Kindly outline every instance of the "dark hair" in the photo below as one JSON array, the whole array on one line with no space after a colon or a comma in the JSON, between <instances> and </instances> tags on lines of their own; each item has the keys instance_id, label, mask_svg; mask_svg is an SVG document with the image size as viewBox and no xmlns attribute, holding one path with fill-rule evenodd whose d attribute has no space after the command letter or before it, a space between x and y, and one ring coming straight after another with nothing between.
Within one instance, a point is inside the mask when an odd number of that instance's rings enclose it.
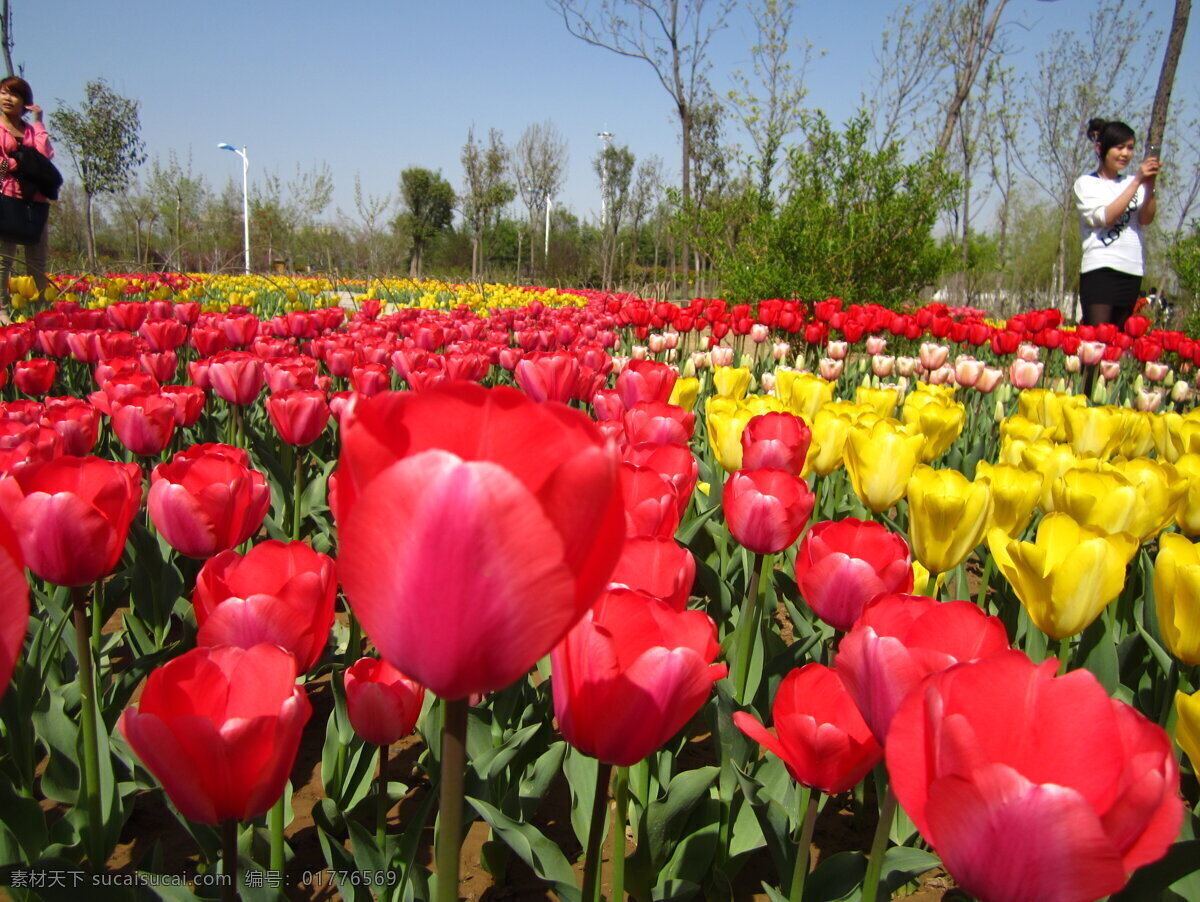
<instances>
[{"instance_id":1,"label":"dark hair","mask_svg":"<svg viewBox=\"0 0 1200 902\"><path fill-rule=\"evenodd\" d=\"M1107 121L1102 119L1094 118L1089 120L1086 133L1089 140L1100 145L1098 153L1101 160L1103 160L1111 148L1122 144L1135 138L1135 133L1128 125L1119 121Z\"/></svg>"}]
</instances>

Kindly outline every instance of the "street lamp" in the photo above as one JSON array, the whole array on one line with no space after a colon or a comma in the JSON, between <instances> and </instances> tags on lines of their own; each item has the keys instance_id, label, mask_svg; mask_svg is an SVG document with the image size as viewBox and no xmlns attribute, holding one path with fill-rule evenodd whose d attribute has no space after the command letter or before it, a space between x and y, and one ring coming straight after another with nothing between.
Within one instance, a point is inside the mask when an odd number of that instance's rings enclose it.
<instances>
[{"instance_id":1,"label":"street lamp","mask_svg":"<svg viewBox=\"0 0 1200 902\"><path fill-rule=\"evenodd\" d=\"M250 273L250 248L249 225L248 188L248 174L249 162L245 145L240 150L228 143L219 143L218 148L233 152L242 158L243 166L243 211L244 233L244 266L246 275Z\"/></svg>"}]
</instances>

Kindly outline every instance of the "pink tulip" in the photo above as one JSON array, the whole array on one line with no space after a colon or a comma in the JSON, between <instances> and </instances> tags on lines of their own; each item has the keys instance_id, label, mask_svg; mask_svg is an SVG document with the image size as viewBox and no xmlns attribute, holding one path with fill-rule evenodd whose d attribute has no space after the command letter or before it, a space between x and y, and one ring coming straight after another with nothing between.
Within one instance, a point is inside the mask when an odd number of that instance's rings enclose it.
<instances>
[{"instance_id":1,"label":"pink tulip","mask_svg":"<svg viewBox=\"0 0 1200 902\"><path fill-rule=\"evenodd\" d=\"M1056 678L1054 659L1035 666L1021 651L1007 651L933 675L899 705L887 738L887 764L892 787L901 805L959 885L972 896L992 902L1013 902L1035 898L1042 902L1090 902L1121 890L1132 871L1163 856L1176 838L1183 815L1178 769L1168 734L1125 703L1112 699L1089 671L1081 668Z\"/></svg>"},{"instance_id":2,"label":"pink tulip","mask_svg":"<svg viewBox=\"0 0 1200 902\"><path fill-rule=\"evenodd\" d=\"M758 554L772 554L785 550L795 542L807 523L815 502L815 497L804 481L788 470L762 468L740 470L730 475L724 486L722 504L727 524L734 539L746 548Z\"/></svg>"},{"instance_id":3,"label":"pink tulip","mask_svg":"<svg viewBox=\"0 0 1200 902\"><path fill-rule=\"evenodd\" d=\"M796 582L801 595L810 607L822 620L840 630L849 630L861 614L866 604L881 593L909 593L914 585L909 547L902 537L873 522L847 518L839 521L824 521L812 525L799 546L795 567Z\"/></svg>"},{"instance_id":4,"label":"pink tulip","mask_svg":"<svg viewBox=\"0 0 1200 902\"><path fill-rule=\"evenodd\" d=\"M1009 379L1014 388L1021 389L1026 389L1034 387L1042 376L1044 365L1040 362L1031 362L1016 358L1011 363L1009 369Z\"/></svg>"},{"instance_id":5,"label":"pink tulip","mask_svg":"<svg viewBox=\"0 0 1200 902\"><path fill-rule=\"evenodd\" d=\"M1009 643L1003 624L968 601L939 602L924 596L884 594L871 601L838 647L835 666L875 736L883 743L896 710L904 699L926 676L959 662L975 660L1008 649Z\"/></svg>"},{"instance_id":6,"label":"pink tulip","mask_svg":"<svg viewBox=\"0 0 1200 902\"><path fill-rule=\"evenodd\" d=\"M927 370L934 370L942 366L948 359L950 350L948 346L924 341L919 347L918 355L920 363Z\"/></svg>"}]
</instances>

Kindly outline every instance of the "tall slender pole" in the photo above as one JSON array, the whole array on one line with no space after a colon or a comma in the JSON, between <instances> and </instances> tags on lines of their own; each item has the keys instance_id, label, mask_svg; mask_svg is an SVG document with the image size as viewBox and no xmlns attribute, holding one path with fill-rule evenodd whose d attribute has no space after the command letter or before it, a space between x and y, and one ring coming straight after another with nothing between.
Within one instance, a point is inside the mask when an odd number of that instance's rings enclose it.
<instances>
[{"instance_id":1,"label":"tall slender pole","mask_svg":"<svg viewBox=\"0 0 1200 902\"><path fill-rule=\"evenodd\" d=\"M551 197L547 194L546 201L545 226L544 265L548 257L550 234L550 223L551 209L553 202Z\"/></svg>"},{"instance_id":2,"label":"tall slender pole","mask_svg":"<svg viewBox=\"0 0 1200 902\"><path fill-rule=\"evenodd\" d=\"M248 171L249 165L246 147L244 145L239 153L243 161L243 213L244 235L244 269L246 274L250 274L250 247L249 224L248 189Z\"/></svg>"}]
</instances>

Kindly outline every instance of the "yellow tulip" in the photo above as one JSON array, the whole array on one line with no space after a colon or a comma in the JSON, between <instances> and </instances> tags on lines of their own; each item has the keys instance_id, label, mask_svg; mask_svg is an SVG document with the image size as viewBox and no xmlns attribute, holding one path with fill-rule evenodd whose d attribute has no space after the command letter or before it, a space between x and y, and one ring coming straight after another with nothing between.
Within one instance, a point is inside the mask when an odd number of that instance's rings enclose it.
<instances>
[{"instance_id":1,"label":"yellow tulip","mask_svg":"<svg viewBox=\"0 0 1200 902\"><path fill-rule=\"evenodd\" d=\"M1081 525L1088 526L1106 533L1118 533L1125 532L1137 535L1136 508L1143 501L1142 494L1123 474L1111 468L1096 469L1086 466L1075 466L1057 479L1051 489L1055 510L1069 515Z\"/></svg>"},{"instance_id":2,"label":"yellow tulip","mask_svg":"<svg viewBox=\"0 0 1200 902\"><path fill-rule=\"evenodd\" d=\"M988 544L998 568L1013 588L1034 624L1051 638L1058 640L1078 634L1093 622L1124 587L1126 566L1138 547L1137 539L1126 533L1106 534L1094 528L1082 526L1065 513L1052 513L1040 522L1033 544L1012 539L1000 528L988 532Z\"/></svg>"},{"instance_id":3,"label":"yellow tulip","mask_svg":"<svg viewBox=\"0 0 1200 902\"><path fill-rule=\"evenodd\" d=\"M811 472L815 472L821 476L827 476L842 466L844 461L844 449L847 436L856 423L856 418L851 414L832 410L833 404L819 410L810 425L812 437L802 476L806 476Z\"/></svg>"},{"instance_id":4,"label":"yellow tulip","mask_svg":"<svg viewBox=\"0 0 1200 902\"><path fill-rule=\"evenodd\" d=\"M1139 490L1139 502L1135 509L1131 530L1143 543L1156 536L1171 523L1188 489L1188 480L1172 464L1143 457L1129 459L1119 458L1112 463L1112 468L1127 478Z\"/></svg>"},{"instance_id":5,"label":"yellow tulip","mask_svg":"<svg viewBox=\"0 0 1200 902\"><path fill-rule=\"evenodd\" d=\"M713 382L716 393L721 397L742 400L749 389L751 380L751 373L748 367L738 367L718 366L713 369Z\"/></svg>"},{"instance_id":6,"label":"yellow tulip","mask_svg":"<svg viewBox=\"0 0 1200 902\"><path fill-rule=\"evenodd\" d=\"M1152 422L1152 431L1154 444L1158 457L1173 463L1184 453L1181 444L1179 430L1184 418L1173 410L1154 415Z\"/></svg>"},{"instance_id":7,"label":"yellow tulip","mask_svg":"<svg viewBox=\"0 0 1200 902\"><path fill-rule=\"evenodd\" d=\"M1182 533L1191 536L1200 535L1200 454L1188 454L1179 456L1174 464L1177 472L1185 482L1186 487L1175 514L1175 521Z\"/></svg>"},{"instance_id":8,"label":"yellow tulip","mask_svg":"<svg viewBox=\"0 0 1200 902\"><path fill-rule=\"evenodd\" d=\"M914 594L926 594L936 597L947 577L946 573L937 573L933 588L929 589L930 572L915 558L912 563L912 569L914 578L913 587Z\"/></svg>"},{"instance_id":9,"label":"yellow tulip","mask_svg":"<svg viewBox=\"0 0 1200 902\"><path fill-rule=\"evenodd\" d=\"M1159 551L1155 561L1153 578L1156 608L1160 632L1168 650L1180 660L1189 665L1200 664L1200 549L1186 537L1176 533L1168 533L1161 536Z\"/></svg>"},{"instance_id":10,"label":"yellow tulip","mask_svg":"<svg viewBox=\"0 0 1200 902\"><path fill-rule=\"evenodd\" d=\"M905 495L908 483L917 464L926 438L920 434L911 434L896 420L882 419L870 426L858 425L848 433L844 453L845 465L855 493L873 512L880 513L889 509Z\"/></svg>"},{"instance_id":11,"label":"yellow tulip","mask_svg":"<svg viewBox=\"0 0 1200 902\"><path fill-rule=\"evenodd\" d=\"M1070 445L1053 443L1045 439L1025 445L1021 450L1019 465L1025 469L1040 472L1043 476L1042 496L1039 505L1046 514L1055 510L1052 492L1053 485L1062 474L1077 465L1078 460Z\"/></svg>"},{"instance_id":12,"label":"yellow tulip","mask_svg":"<svg viewBox=\"0 0 1200 902\"><path fill-rule=\"evenodd\" d=\"M1124 433L1115 451L1121 456L1130 459L1144 457L1154 448L1153 421L1155 415L1147 411L1143 411L1126 408L1120 408L1124 411L1125 425Z\"/></svg>"},{"instance_id":13,"label":"yellow tulip","mask_svg":"<svg viewBox=\"0 0 1200 902\"><path fill-rule=\"evenodd\" d=\"M1035 441L1041 438L1047 438L1053 440L1049 434L1052 430L1038 422L1018 414L1005 418L999 425L999 431L1002 441L1011 440Z\"/></svg>"},{"instance_id":14,"label":"yellow tulip","mask_svg":"<svg viewBox=\"0 0 1200 902\"><path fill-rule=\"evenodd\" d=\"M1069 407L1064 410L1067 426L1066 430L1068 441L1077 456L1111 457L1123 436L1124 418L1111 405L1101 407Z\"/></svg>"},{"instance_id":15,"label":"yellow tulip","mask_svg":"<svg viewBox=\"0 0 1200 902\"><path fill-rule=\"evenodd\" d=\"M855 400L859 404L868 406L881 417L889 417L893 415L900 400L900 393L897 387L879 388L871 388L864 386L859 386L856 390Z\"/></svg>"},{"instance_id":16,"label":"yellow tulip","mask_svg":"<svg viewBox=\"0 0 1200 902\"><path fill-rule=\"evenodd\" d=\"M981 542L991 513L992 499L991 487L986 480L972 482L955 469L936 469L922 465L915 468L907 488L909 535L914 556L931 572L944 573L959 565Z\"/></svg>"},{"instance_id":17,"label":"yellow tulip","mask_svg":"<svg viewBox=\"0 0 1200 902\"><path fill-rule=\"evenodd\" d=\"M740 401L715 396L708 399L706 405L706 424L710 446L720 465L728 472L733 472L741 468L742 453L741 436L747 423L755 416L767 412L784 410L783 405L775 398L768 396L754 396Z\"/></svg>"},{"instance_id":18,"label":"yellow tulip","mask_svg":"<svg viewBox=\"0 0 1200 902\"><path fill-rule=\"evenodd\" d=\"M921 462L928 463L943 455L958 437L964 428L966 412L963 404L955 402L936 401L922 404L910 409L906 400L903 413L905 423L911 432L918 432L927 438L921 452Z\"/></svg>"},{"instance_id":19,"label":"yellow tulip","mask_svg":"<svg viewBox=\"0 0 1200 902\"><path fill-rule=\"evenodd\" d=\"M680 407L690 412L694 410L699 392L699 380L695 378L678 378L675 383L670 396L669 403Z\"/></svg>"},{"instance_id":20,"label":"yellow tulip","mask_svg":"<svg viewBox=\"0 0 1200 902\"><path fill-rule=\"evenodd\" d=\"M775 371L777 395L787 409L803 418L811 424L818 410L825 404L832 400L836 383L821 378L815 374L778 367Z\"/></svg>"},{"instance_id":21,"label":"yellow tulip","mask_svg":"<svg viewBox=\"0 0 1200 902\"><path fill-rule=\"evenodd\" d=\"M1025 389L1018 394L1018 408L1020 415L1031 421L1042 425L1047 431L1047 436L1058 443L1067 439L1067 426L1065 412L1067 408L1080 408L1088 406L1086 396L1080 395L1070 395L1045 389Z\"/></svg>"},{"instance_id":22,"label":"yellow tulip","mask_svg":"<svg viewBox=\"0 0 1200 902\"><path fill-rule=\"evenodd\" d=\"M982 460L976 465L975 480L986 479L990 483L993 502L992 512L988 528L1002 528L1011 538L1020 535L1028 525L1041 496L1043 480L1042 473L1006 464L992 464Z\"/></svg>"},{"instance_id":23,"label":"yellow tulip","mask_svg":"<svg viewBox=\"0 0 1200 902\"><path fill-rule=\"evenodd\" d=\"M1200 691L1189 695L1177 690L1175 697L1177 716L1175 740L1192 762L1193 768L1200 772Z\"/></svg>"}]
</instances>

